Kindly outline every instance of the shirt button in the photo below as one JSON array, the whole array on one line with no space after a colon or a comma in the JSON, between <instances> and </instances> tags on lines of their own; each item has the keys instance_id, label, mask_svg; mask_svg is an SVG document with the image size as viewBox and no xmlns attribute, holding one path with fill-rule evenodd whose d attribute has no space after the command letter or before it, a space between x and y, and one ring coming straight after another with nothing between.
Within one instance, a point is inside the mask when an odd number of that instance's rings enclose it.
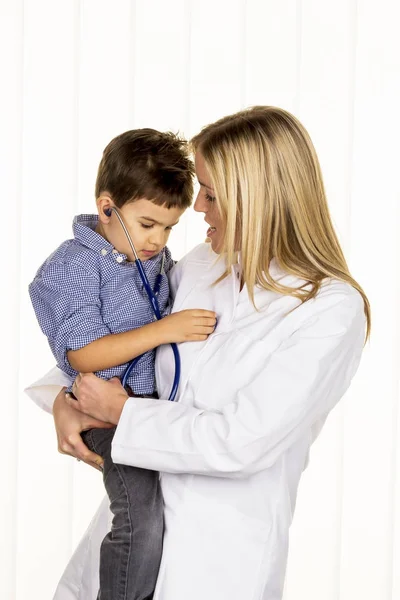
<instances>
[{"instance_id":1,"label":"shirt button","mask_svg":"<svg viewBox=\"0 0 400 600\"><path fill-rule=\"evenodd\" d=\"M107 252L109 252L105 249L103 249L102 248L101 253L103 256L107 255Z\"/></svg>"},{"instance_id":2,"label":"shirt button","mask_svg":"<svg viewBox=\"0 0 400 600\"><path fill-rule=\"evenodd\" d=\"M121 256L117 256L116 259L117 262L120 263L124 260L123 259Z\"/></svg>"}]
</instances>

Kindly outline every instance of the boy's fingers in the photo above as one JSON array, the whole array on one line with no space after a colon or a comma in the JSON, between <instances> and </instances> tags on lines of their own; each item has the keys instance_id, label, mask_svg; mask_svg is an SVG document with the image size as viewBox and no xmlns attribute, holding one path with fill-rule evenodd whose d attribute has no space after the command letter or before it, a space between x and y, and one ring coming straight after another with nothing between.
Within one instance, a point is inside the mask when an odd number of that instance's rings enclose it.
<instances>
[{"instance_id":1,"label":"boy's fingers","mask_svg":"<svg viewBox=\"0 0 400 600\"><path fill-rule=\"evenodd\" d=\"M195 322L194 323L195 326L204 327L210 327L214 328L216 323L216 321L215 319L205 318L197 318Z\"/></svg>"},{"instance_id":2,"label":"boy's fingers","mask_svg":"<svg viewBox=\"0 0 400 600\"><path fill-rule=\"evenodd\" d=\"M193 312L193 316L198 317L209 318L216 319L216 313L213 311L211 311L203 309L193 309L192 312Z\"/></svg>"}]
</instances>

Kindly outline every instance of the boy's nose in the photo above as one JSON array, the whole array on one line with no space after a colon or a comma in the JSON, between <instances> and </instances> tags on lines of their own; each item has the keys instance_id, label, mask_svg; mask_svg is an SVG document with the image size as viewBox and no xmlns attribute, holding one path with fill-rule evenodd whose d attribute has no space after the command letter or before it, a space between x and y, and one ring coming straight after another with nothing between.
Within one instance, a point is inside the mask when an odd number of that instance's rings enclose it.
<instances>
[{"instance_id":1,"label":"boy's nose","mask_svg":"<svg viewBox=\"0 0 400 600\"><path fill-rule=\"evenodd\" d=\"M163 245L164 239L164 233L162 232L152 232L149 238L149 242L153 245L158 246L156 247Z\"/></svg>"}]
</instances>

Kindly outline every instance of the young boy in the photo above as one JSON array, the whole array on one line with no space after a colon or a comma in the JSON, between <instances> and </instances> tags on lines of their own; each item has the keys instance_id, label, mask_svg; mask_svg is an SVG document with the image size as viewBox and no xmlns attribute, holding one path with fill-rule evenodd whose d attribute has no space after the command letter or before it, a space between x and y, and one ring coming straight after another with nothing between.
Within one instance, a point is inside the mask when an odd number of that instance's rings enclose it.
<instances>
[{"instance_id":1,"label":"young boy","mask_svg":"<svg viewBox=\"0 0 400 600\"><path fill-rule=\"evenodd\" d=\"M203 340L214 330L215 314L205 310L188 310L169 315L169 287L167 277L163 277L158 295L158 301L163 319L155 322L148 298L142 284L128 240L113 208L117 210L129 232L152 288L159 273L164 270L167 274L174 264L166 244L171 230L191 203L193 194L193 165L188 155L186 143L170 133L162 133L148 128L126 132L112 140L105 149L99 166L95 190L98 215L82 215L75 217L73 224L74 239L65 241L41 266L29 288L30 295L37 318L60 368L74 380L78 372L94 372L104 378L121 377L129 360L144 354L131 373L127 385L132 395L156 397L154 366L155 348L164 343ZM161 557L163 530L163 509L158 473L112 463L111 444L115 429L93 429L81 434L87 446L104 458L103 477L114 517L111 531L102 542L100 562L100 589L98 598L102 600L143 600L152 598Z\"/></svg>"}]
</instances>

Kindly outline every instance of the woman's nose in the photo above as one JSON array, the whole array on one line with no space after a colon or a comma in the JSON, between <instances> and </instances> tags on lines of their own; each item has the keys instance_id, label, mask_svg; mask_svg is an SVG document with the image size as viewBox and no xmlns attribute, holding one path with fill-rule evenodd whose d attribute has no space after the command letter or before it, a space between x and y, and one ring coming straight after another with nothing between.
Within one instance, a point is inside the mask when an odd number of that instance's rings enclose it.
<instances>
[{"instance_id":1,"label":"woman's nose","mask_svg":"<svg viewBox=\"0 0 400 600\"><path fill-rule=\"evenodd\" d=\"M207 211L207 203L205 199L203 197L200 192L199 192L197 196L193 207L195 211L199 212L203 212L206 213Z\"/></svg>"}]
</instances>

